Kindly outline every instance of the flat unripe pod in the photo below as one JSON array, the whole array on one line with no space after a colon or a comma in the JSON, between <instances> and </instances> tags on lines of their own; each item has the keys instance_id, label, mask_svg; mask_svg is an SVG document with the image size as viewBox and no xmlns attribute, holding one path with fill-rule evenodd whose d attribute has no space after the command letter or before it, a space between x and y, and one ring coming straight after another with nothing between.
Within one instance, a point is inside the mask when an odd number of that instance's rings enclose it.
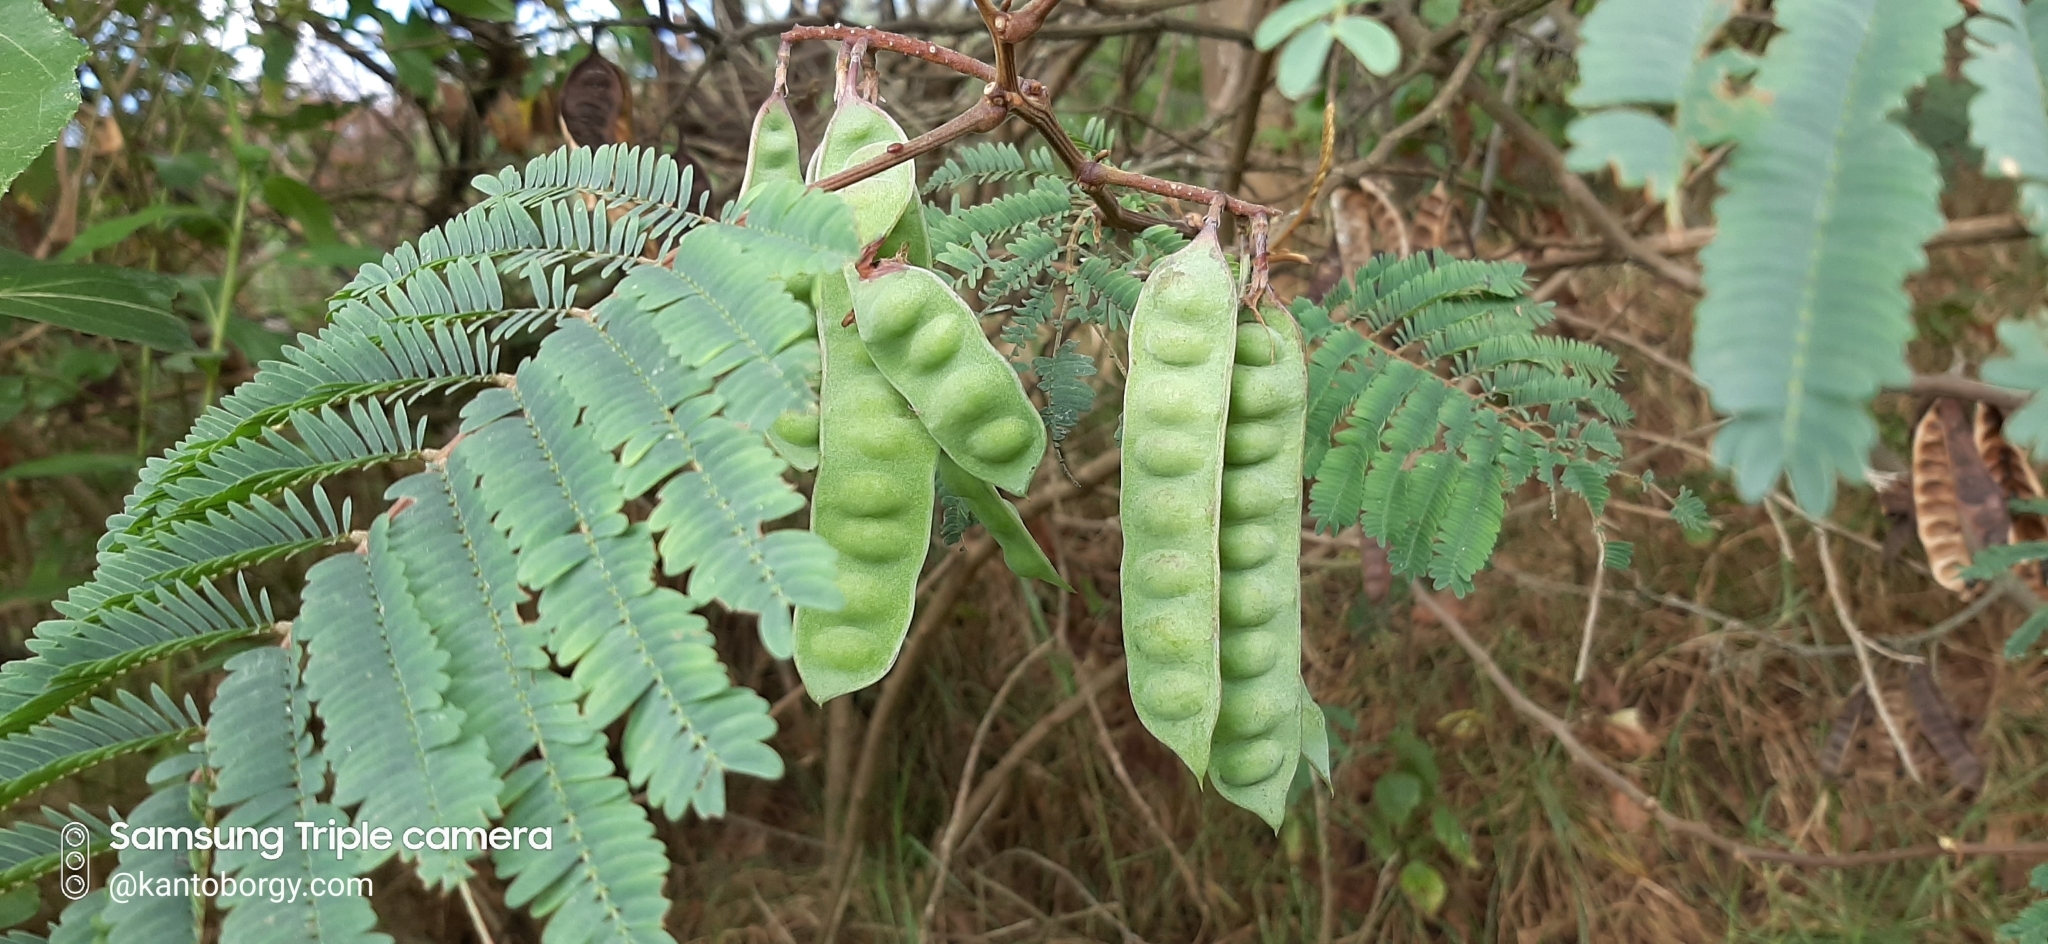
<instances>
[{"instance_id":1,"label":"flat unripe pod","mask_svg":"<svg viewBox=\"0 0 2048 944\"><path fill-rule=\"evenodd\" d=\"M1125 541L1121 572L1123 629L1133 703L1142 722L1201 778L1207 773L1222 689L1219 659L1220 550L1224 432L1235 338L1236 287L1212 228L1155 267L1140 294L1130 326L1129 372L1126 385L1120 513Z\"/></svg>"},{"instance_id":2,"label":"flat unripe pod","mask_svg":"<svg viewBox=\"0 0 2048 944\"><path fill-rule=\"evenodd\" d=\"M1048 444L1045 429L1015 370L986 338L972 309L935 272L899 263L885 261L851 286L858 332L877 368L909 402L948 456L972 476L1016 494L1025 493Z\"/></svg>"}]
</instances>

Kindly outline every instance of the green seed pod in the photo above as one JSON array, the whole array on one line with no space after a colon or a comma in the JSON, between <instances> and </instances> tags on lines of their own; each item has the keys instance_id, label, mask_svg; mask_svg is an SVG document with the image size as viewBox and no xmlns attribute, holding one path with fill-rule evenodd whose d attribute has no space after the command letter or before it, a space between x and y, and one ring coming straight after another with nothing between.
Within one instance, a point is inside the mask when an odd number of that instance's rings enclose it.
<instances>
[{"instance_id":1,"label":"green seed pod","mask_svg":"<svg viewBox=\"0 0 2048 944\"><path fill-rule=\"evenodd\" d=\"M856 237L863 246L876 242L897 228L907 209L916 202L914 165L907 161L836 191L853 208ZM869 144L854 153L851 166L882 156L890 145L886 143Z\"/></svg>"},{"instance_id":2,"label":"green seed pod","mask_svg":"<svg viewBox=\"0 0 2048 944\"><path fill-rule=\"evenodd\" d=\"M850 95L835 110L829 121L820 146L813 153L807 169L806 182L813 183L856 164L852 157L857 150L877 143L885 144L907 141L907 137L898 123L877 105Z\"/></svg>"},{"instance_id":3,"label":"green seed pod","mask_svg":"<svg viewBox=\"0 0 2048 944\"><path fill-rule=\"evenodd\" d=\"M1144 726L1183 759L1199 779L1207 773L1221 701L1218 623L1221 575L1219 541L1223 480L1222 454L1238 303L1231 273L1211 228L1182 250L1160 262L1142 288L1132 317L1124 413L1121 515L1124 538L1122 565L1123 630L1133 702Z\"/></svg>"},{"instance_id":4,"label":"green seed pod","mask_svg":"<svg viewBox=\"0 0 2048 944\"><path fill-rule=\"evenodd\" d=\"M815 279L813 296L823 354L818 444L820 460L813 496L812 530L839 552L837 583L846 600L840 611L798 610L794 621L795 663L812 698L819 702L868 686L886 674L898 655L912 616L917 581L930 540L937 447L913 411L876 368L855 329L840 326L851 305L844 276L832 274Z\"/></svg>"},{"instance_id":5,"label":"green seed pod","mask_svg":"<svg viewBox=\"0 0 2048 944\"><path fill-rule=\"evenodd\" d=\"M1326 716L1303 681L1299 693L1301 712L1300 728L1301 732L1302 757L1327 785L1331 780L1330 749Z\"/></svg>"},{"instance_id":6,"label":"green seed pod","mask_svg":"<svg viewBox=\"0 0 2048 944\"><path fill-rule=\"evenodd\" d=\"M820 430L820 414L815 406L809 409L786 411L773 421L767 433L770 444L792 467L806 471L816 468L819 460L818 449Z\"/></svg>"},{"instance_id":7,"label":"green seed pod","mask_svg":"<svg viewBox=\"0 0 2048 944\"><path fill-rule=\"evenodd\" d=\"M1252 319L1239 323L1225 438L1220 553L1221 708L1213 741L1215 786L1222 797L1255 813L1278 830L1284 817L1288 791L1303 750L1300 661L1299 538L1307 377L1298 330L1285 310L1267 309L1264 324Z\"/></svg>"},{"instance_id":8,"label":"green seed pod","mask_svg":"<svg viewBox=\"0 0 2048 944\"><path fill-rule=\"evenodd\" d=\"M782 94L777 91L763 103L754 121L741 189L741 200L759 184L774 181L803 182L799 139L796 126Z\"/></svg>"},{"instance_id":9,"label":"green seed pod","mask_svg":"<svg viewBox=\"0 0 2048 944\"><path fill-rule=\"evenodd\" d=\"M1026 491L1047 446L1045 427L1013 367L987 340L972 309L935 272L894 262L884 262L851 286L858 330L877 367L914 407L942 449L972 475L1018 495Z\"/></svg>"},{"instance_id":10,"label":"green seed pod","mask_svg":"<svg viewBox=\"0 0 2048 944\"><path fill-rule=\"evenodd\" d=\"M991 485L968 472L942 452L939 458L939 478L949 492L962 499L1002 550L1005 562L1012 572L1023 577L1045 581L1062 590L1071 592L1071 587L1063 580L1027 528L1016 508L1000 496Z\"/></svg>"},{"instance_id":11,"label":"green seed pod","mask_svg":"<svg viewBox=\"0 0 2048 944\"><path fill-rule=\"evenodd\" d=\"M807 181L813 183L884 154L890 145L908 141L900 126L878 106L858 98L848 98L835 110L819 147L812 155ZM905 209L916 202L915 162L907 161L881 173L836 191L855 211L855 230L862 245L868 245L891 233L897 227Z\"/></svg>"}]
</instances>

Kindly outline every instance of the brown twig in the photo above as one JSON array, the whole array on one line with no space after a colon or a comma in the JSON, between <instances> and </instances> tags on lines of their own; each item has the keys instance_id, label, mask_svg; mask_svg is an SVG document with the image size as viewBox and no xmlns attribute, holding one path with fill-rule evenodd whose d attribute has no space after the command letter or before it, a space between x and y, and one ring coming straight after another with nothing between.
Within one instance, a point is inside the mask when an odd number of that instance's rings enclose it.
<instances>
[{"instance_id":1,"label":"brown twig","mask_svg":"<svg viewBox=\"0 0 2048 944\"><path fill-rule=\"evenodd\" d=\"M971 794L964 809L965 821L970 825L986 813L1009 778L1040 743L1061 725L1083 711L1094 696L1125 678L1126 664L1124 659L1120 658L1091 673L1082 671L1083 678L1077 680L1077 692L1046 713L1017 739Z\"/></svg>"},{"instance_id":2,"label":"brown twig","mask_svg":"<svg viewBox=\"0 0 2048 944\"><path fill-rule=\"evenodd\" d=\"M1422 110L1381 137L1363 161L1366 166L1377 166L1383 163L1405 139L1440 119L1465 87L1478 62L1491 45L1499 21L1489 16L1473 31L1471 45L1455 65L1448 79Z\"/></svg>"},{"instance_id":3,"label":"brown twig","mask_svg":"<svg viewBox=\"0 0 2048 944\"><path fill-rule=\"evenodd\" d=\"M1241 217L1278 216L1276 208L1255 204L1216 190L1139 174L1108 166L1080 152L1052 112L1048 93L1042 83L1015 76L1012 46L1035 31L1034 10L1048 10L1057 0L1042 0L1017 15L998 11L989 0L977 0L996 46L998 63L992 65L924 40L867 27L831 26L796 26L782 34L784 43L815 41L865 42L869 47L922 59L992 83L985 103L896 151L831 177L827 189L841 188L910 158L904 154L916 143L922 153L973 131L992 131L1006 115L1020 118L1041 135L1082 188L1094 199L1106 225L1134 232L1166 223L1191 236L1196 229L1186 223L1125 209L1108 190L1115 186L1205 205L1221 198L1229 212Z\"/></svg>"},{"instance_id":4,"label":"brown twig","mask_svg":"<svg viewBox=\"0 0 2048 944\"><path fill-rule=\"evenodd\" d=\"M2034 236L2016 215L2003 213L1953 219L1924 244L1929 249L1964 247L1986 243L2028 239ZM1526 263L1532 273L1617 260L1626 258L1612 244L1603 242L1596 244L1573 244L1549 248ZM1644 238L1642 243L1656 253L1679 254L1696 251L1711 243L1717 232L1714 226L1664 232Z\"/></svg>"},{"instance_id":5,"label":"brown twig","mask_svg":"<svg viewBox=\"0 0 2048 944\"><path fill-rule=\"evenodd\" d=\"M890 145L883 155L824 178L814 185L822 190L835 191L944 146L968 134L987 132L1000 125L1008 113L1008 106L997 96L985 96L960 115L935 128L904 143Z\"/></svg>"},{"instance_id":6,"label":"brown twig","mask_svg":"<svg viewBox=\"0 0 2048 944\"><path fill-rule=\"evenodd\" d=\"M1669 831L1689 836L1730 853L1740 861L1774 862L1810 868L1846 868L1946 856L2048 856L2048 842L2022 843L1962 843L1945 837L1935 844L1848 854L1814 854L1755 846L1721 835L1708 825L1676 815L1618 771L1614 770L1575 737L1569 724L1534 702L1513 683L1460 619L1417 582L1411 586L1414 597L1442 624L1515 710L1555 739L1571 758L1612 789L1651 815Z\"/></svg>"},{"instance_id":7,"label":"brown twig","mask_svg":"<svg viewBox=\"0 0 2048 944\"><path fill-rule=\"evenodd\" d=\"M1564 154L1545 135L1526 120L1495 91L1481 83L1465 85L1475 102L1545 165L1566 195L1591 221L1596 229L1623 255L1673 284L1692 292L1701 291L1697 272L1658 253L1629 231L1622 219L1610 210L1580 177L1566 166Z\"/></svg>"},{"instance_id":8,"label":"brown twig","mask_svg":"<svg viewBox=\"0 0 2048 944\"><path fill-rule=\"evenodd\" d=\"M872 49L884 50L933 63L984 81L993 81L997 78L994 66L957 51L914 37L867 27L838 25L832 26L816 26L800 25L789 28L781 34L784 42L829 41L849 42L864 36Z\"/></svg>"},{"instance_id":9,"label":"brown twig","mask_svg":"<svg viewBox=\"0 0 2048 944\"><path fill-rule=\"evenodd\" d=\"M1825 530L1816 528L1814 534L1826 585L1838 620L1851 641L1864 685L1871 694L1872 705L1906 772L1915 783L1924 782L1912 755L1911 748L1882 696L1883 689L1879 686L1869 654L1870 645L1855 621L1843 591L1837 565Z\"/></svg>"}]
</instances>

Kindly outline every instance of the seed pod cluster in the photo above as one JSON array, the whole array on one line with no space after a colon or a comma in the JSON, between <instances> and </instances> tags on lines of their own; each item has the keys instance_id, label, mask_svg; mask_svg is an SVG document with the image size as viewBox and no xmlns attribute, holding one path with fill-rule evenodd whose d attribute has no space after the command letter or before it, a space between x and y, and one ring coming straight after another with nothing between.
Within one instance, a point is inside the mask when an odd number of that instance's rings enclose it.
<instances>
[{"instance_id":1,"label":"seed pod cluster","mask_svg":"<svg viewBox=\"0 0 2048 944\"><path fill-rule=\"evenodd\" d=\"M1144 726L1185 761L1198 778L1207 773L1221 696L1218 639L1221 576L1218 525L1222 506L1223 451L1238 304L1232 275L1210 226L1188 246L1156 265L1140 294L1130 323L1120 508L1123 531L1122 584L1123 629L1133 703Z\"/></svg>"},{"instance_id":2,"label":"seed pod cluster","mask_svg":"<svg viewBox=\"0 0 2048 944\"><path fill-rule=\"evenodd\" d=\"M1212 772L1219 793L1279 827L1302 747L1300 659L1299 538L1307 378L1299 333L1286 311L1268 310L1262 318L1239 323L1224 440L1220 533L1220 660L1222 699L1212 746Z\"/></svg>"},{"instance_id":3,"label":"seed pod cluster","mask_svg":"<svg viewBox=\"0 0 2048 944\"><path fill-rule=\"evenodd\" d=\"M838 585L847 601L840 611L798 610L794 626L796 664L811 696L819 702L865 687L886 674L900 651L913 614L916 586L931 538L935 473L975 511L1016 573L1066 586L992 482L1021 494L1028 486L1046 447L1045 430L1014 369L983 335L974 313L937 275L915 266L892 260L864 271L856 266L815 278L809 288L823 355L818 413L786 414L775 422L770 437L785 454L812 447L817 454L811 529L839 552ZM930 257L912 164L907 162L837 191L853 211L856 232L863 244L897 243L910 258ZM853 95L842 101L807 169L812 182L881 154L905 136L893 120L872 104ZM781 125L766 108L758 122L750 169L785 165L791 157L765 154Z\"/></svg>"}]
</instances>

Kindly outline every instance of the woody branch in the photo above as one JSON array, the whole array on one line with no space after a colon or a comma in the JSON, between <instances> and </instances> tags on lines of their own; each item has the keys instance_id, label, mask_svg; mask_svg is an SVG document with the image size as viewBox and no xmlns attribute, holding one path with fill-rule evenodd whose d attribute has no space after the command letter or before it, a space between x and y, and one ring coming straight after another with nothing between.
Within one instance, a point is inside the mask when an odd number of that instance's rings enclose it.
<instances>
[{"instance_id":1,"label":"woody branch","mask_svg":"<svg viewBox=\"0 0 2048 944\"><path fill-rule=\"evenodd\" d=\"M1110 188L1135 190L1203 206L1220 201L1226 211L1245 219L1278 217L1282 211L1212 189L1140 174L1110 166L1081 151L1057 121L1044 84L1015 74L1015 46L1031 38L1043 25L1059 0L1040 0L1014 13L996 6L989 0L976 2L996 48L994 65L921 39L862 26L798 26L781 34L784 45L808 41L864 42L867 47L926 61L990 83L981 99L956 118L877 157L819 181L819 188L829 191L846 187L967 135L989 132L1014 115L1036 130L1080 186L1093 199L1106 225L1135 232L1164 223L1192 237L1199 227L1186 220L1170 219L1125 208L1116 199Z\"/></svg>"}]
</instances>

